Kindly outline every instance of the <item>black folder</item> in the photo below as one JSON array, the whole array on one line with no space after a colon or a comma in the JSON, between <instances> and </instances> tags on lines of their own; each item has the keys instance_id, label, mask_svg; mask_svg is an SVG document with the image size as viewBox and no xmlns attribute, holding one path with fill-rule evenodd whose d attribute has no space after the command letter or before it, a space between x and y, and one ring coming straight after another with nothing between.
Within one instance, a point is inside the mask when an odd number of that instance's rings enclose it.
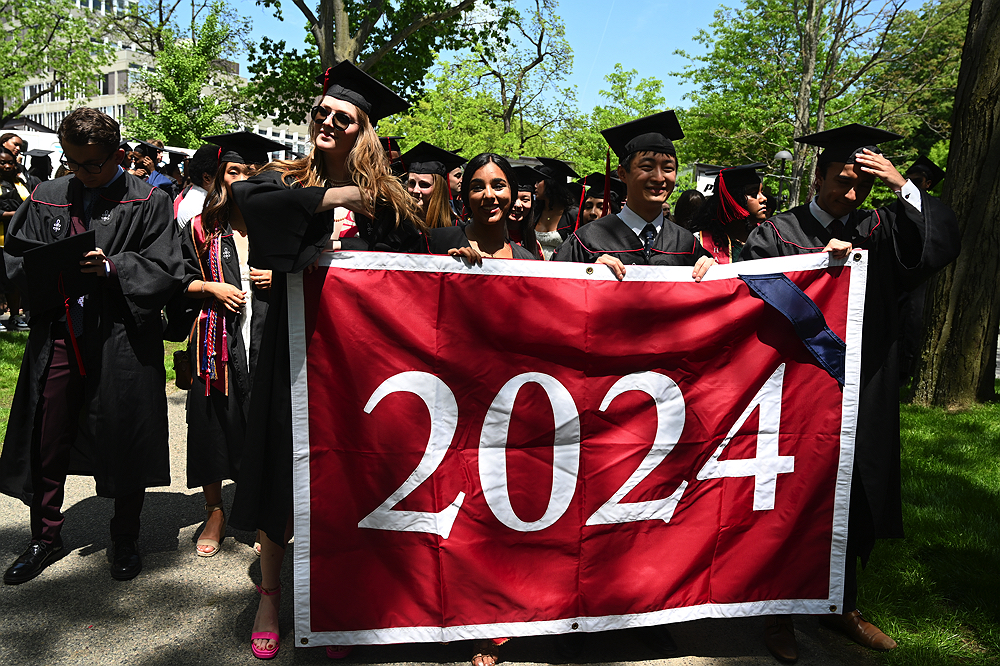
<instances>
[{"instance_id":1,"label":"black folder","mask_svg":"<svg viewBox=\"0 0 1000 666\"><path fill-rule=\"evenodd\" d=\"M95 231L91 230L53 243L49 243L23 252L23 265L28 284L29 305L32 311L41 311L64 306L66 298L76 299L91 292L96 288L99 278L97 273L82 273L80 263L87 252L93 251L96 247Z\"/></svg>"}]
</instances>

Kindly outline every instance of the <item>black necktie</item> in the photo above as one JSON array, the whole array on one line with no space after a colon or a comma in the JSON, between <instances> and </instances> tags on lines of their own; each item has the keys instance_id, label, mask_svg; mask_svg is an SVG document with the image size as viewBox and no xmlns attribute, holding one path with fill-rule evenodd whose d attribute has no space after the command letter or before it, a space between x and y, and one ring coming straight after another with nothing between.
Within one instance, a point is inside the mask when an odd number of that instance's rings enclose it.
<instances>
[{"instance_id":1,"label":"black necktie","mask_svg":"<svg viewBox=\"0 0 1000 666\"><path fill-rule=\"evenodd\" d=\"M652 223L647 223L641 232L641 237L643 240L645 258L649 260L651 253L652 247L656 234L656 229Z\"/></svg>"},{"instance_id":2,"label":"black necktie","mask_svg":"<svg viewBox=\"0 0 1000 666\"><path fill-rule=\"evenodd\" d=\"M845 231L845 225L840 219L835 219L831 221L828 227L828 231L830 232L832 237L838 239L843 240L843 236Z\"/></svg>"}]
</instances>

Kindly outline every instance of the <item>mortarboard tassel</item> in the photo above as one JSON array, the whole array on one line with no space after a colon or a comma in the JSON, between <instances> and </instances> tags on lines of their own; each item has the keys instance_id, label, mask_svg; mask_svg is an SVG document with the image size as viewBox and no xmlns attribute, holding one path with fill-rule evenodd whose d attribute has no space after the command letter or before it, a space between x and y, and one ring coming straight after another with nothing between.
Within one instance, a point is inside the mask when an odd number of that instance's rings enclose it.
<instances>
[{"instance_id":1,"label":"mortarboard tassel","mask_svg":"<svg viewBox=\"0 0 1000 666\"><path fill-rule=\"evenodd\" d=\"M608 147L606 155L606 170L605 177L604 196L602 212L602 218L608 215L610 208L610 147Z\"/></svg>"},{"instance_id":2,"label":"mortarboard tassel","mask_svg":"<svg viewBox=\"0 0 1000 666\"><path fill-rule=\"evenodd\" d=\"M725 183L724 171L720 171L719 176L719 186L720 216L724 225L728 225L731 222L749 217L750 213L733 198L729 193Z\"/></svg>"}]
</instances>

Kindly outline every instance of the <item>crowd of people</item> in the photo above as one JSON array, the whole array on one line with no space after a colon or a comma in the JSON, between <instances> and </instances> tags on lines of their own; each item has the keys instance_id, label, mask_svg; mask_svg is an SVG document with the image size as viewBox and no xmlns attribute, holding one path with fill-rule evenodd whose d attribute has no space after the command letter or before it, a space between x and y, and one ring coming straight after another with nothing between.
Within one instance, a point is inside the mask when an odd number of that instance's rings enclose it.
<instances>
[{"instance_id":1,"label":"crowd of people","mask_svg":"<svg viewBox=\"0 0 1000 666\"><path fill-rule=\"evenodd\" d=\"M890 649L896 644L857 611L856 562L865 563L877 539L902 536L899 470L897 300L958 255L958 233L951 210L924 191L941 176L920 162L904 177L876 146L899 136L856 124L796 139L822 148L815 174L816 196L804 205L775 214L756 163L719 170L712 197L685 191L671 216L666 206L679 170L674 142L684 135L671 110L602 131L619 164L614 174L578 175L569 164L546 156L522 165L490 152L466 158L424 142L401 154L398 137L378 137L376 122L408 108L405 100L346 61L321 75L322 92L310 114L311 152L298 159L270 161L268 155L285 147L248 131L212 136L191 156L164 156L157 142L122 143L118 123L100 111L83 107L69 114L59 127L64 176L34 184L16 163L18 143L0 149L5 231L3 290L28 297L30 332L0 459L0 490L30 506L31 543L4 573L5 584L22 584L41 574L61 553L63 487L68 473L93 474L98 495L115 499L109 555L111 577L128 581L143 569L137 543L145 489L169 483L163 339L187 340L187 361L176 368L187 393L187 484L204 494L206 517L194 550L202 558L219 554L227 525L256 533L261 573L259 605L250 631L252 654L266 660L279 651L280 570L292 529L292 429L286 275L309 269L323 253L351 250L451 255L471 264L490 258L601 263L620 281L632 265L689 266L692 280L700 281L715 264L821 251L842 259L853 247L870 250L855 466L852 484L845 600L825 621L869 648ZM779 660L797 659L792 619L774 616L767 621L765 644ZM666 626L643 629L639 637L665 655L677 649ZM870 211L861 207L878 179L898 194L893 204ZM472 665L493 666L504 637L476 643ZM560 649L568 658L580 652L583 636L560 637ZM225 481L236 481L236 496L227 516L220 491ZM58 278L42 279L41 263L62 263ZM330 658L343 658L352 648L327 647Z\"/></svg>"}]
</instances>

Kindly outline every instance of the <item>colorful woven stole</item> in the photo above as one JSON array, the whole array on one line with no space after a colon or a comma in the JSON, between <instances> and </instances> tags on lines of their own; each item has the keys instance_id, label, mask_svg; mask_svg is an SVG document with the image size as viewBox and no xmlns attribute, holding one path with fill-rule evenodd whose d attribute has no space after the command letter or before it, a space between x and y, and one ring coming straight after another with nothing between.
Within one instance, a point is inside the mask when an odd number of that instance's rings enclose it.
<instances>
[{"instance_id":1,"label":"colorful woven stole","mask_svg":"<svg viewBox=\"0 0 1000 666\"><path fill-rule=\"evenodd\" d=\"M197 352L195 369L205 385L205 395L208 396L213 388L228 396L228 334L226 322L226 312L216 298L207 298L203 300L200 314L191 333L191 341ZM208 269L206 274L205 260L201 260L202 276L204 281L225 283L222 266L221 245L221 236L210 240L207 259ZM196 242L196 247L204 247L205 237L200 215L194 218L191 223Z\"/></svg>"}]
</instances>

